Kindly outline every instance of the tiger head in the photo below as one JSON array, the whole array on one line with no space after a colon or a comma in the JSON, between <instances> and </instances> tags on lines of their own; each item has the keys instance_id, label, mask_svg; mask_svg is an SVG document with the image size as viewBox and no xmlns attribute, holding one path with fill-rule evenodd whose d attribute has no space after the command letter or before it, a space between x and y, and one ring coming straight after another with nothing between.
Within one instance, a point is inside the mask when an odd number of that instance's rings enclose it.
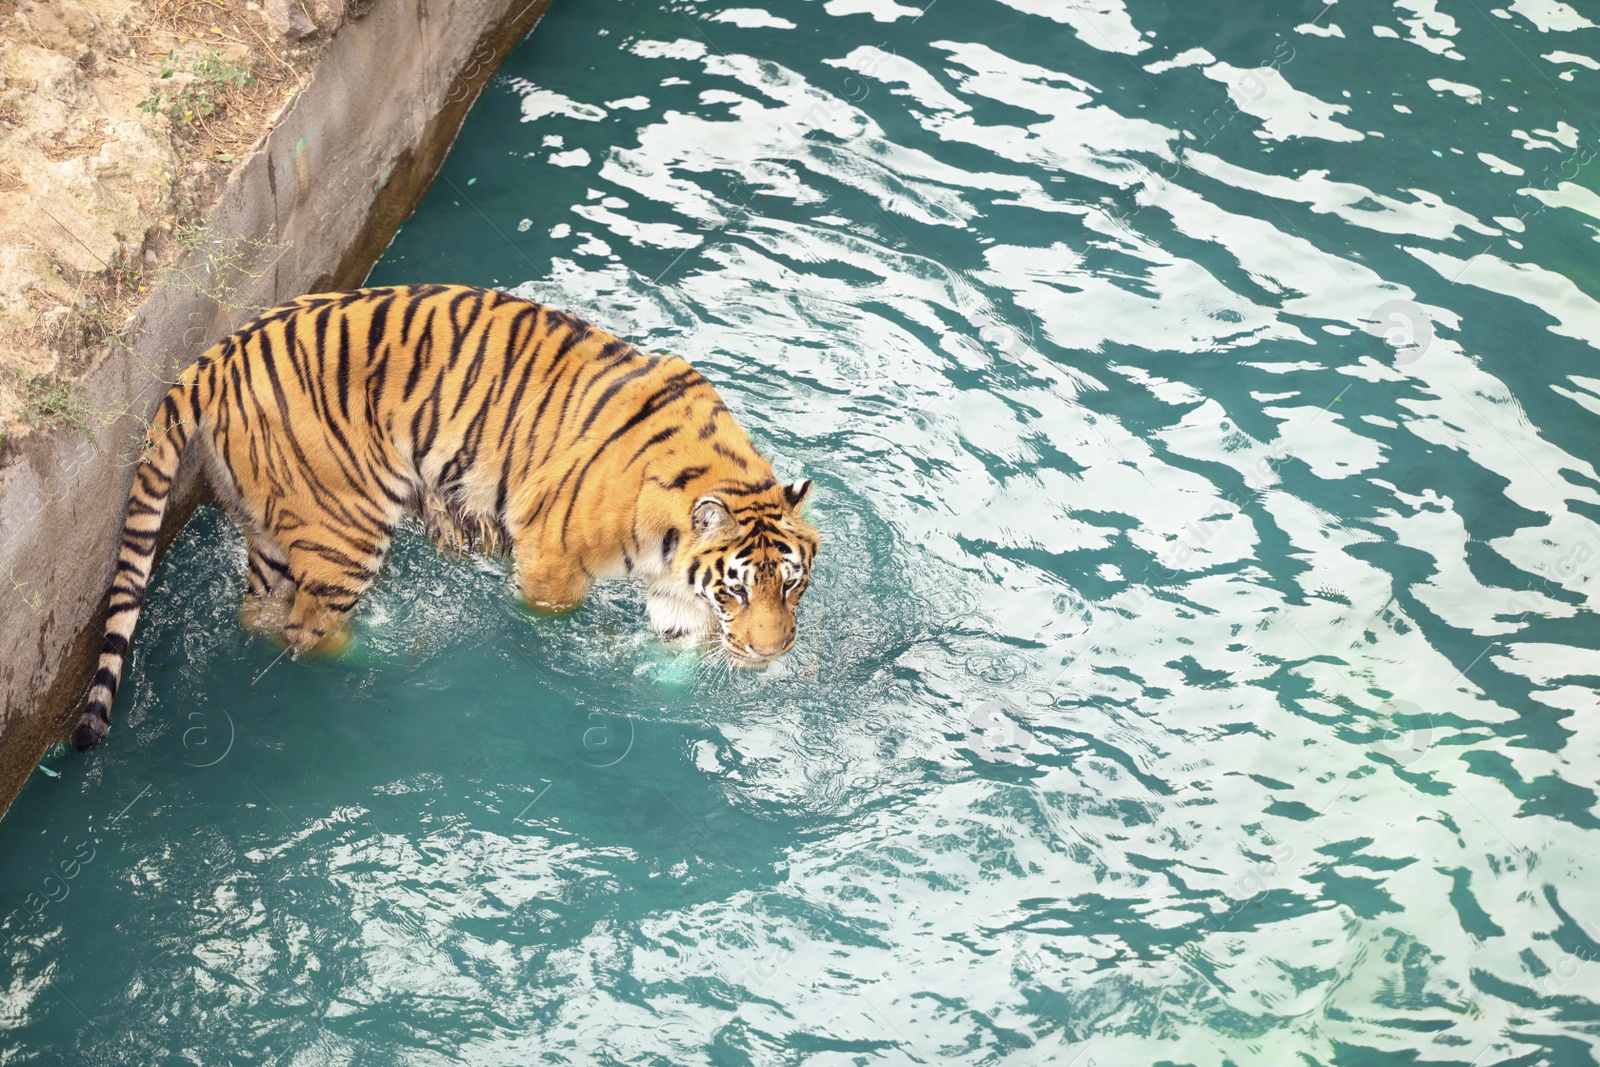
<instances>
[{"instance_id":1,"label":"tiger head","mask_svg":"<svg viewBox=\"0 0 1600 1067\"><path fill-rule=\"evenodd\" d=\"M684 573L696 597L708 603L718 625L715 649L739 667L763 668L789 651L795 642L795 609L807 586L820 535L799 513L799 507L809 492L812 482L804 480L736 500L715 493L702 496L694 503L688 565Z\"/></svg>"}]
</instances>

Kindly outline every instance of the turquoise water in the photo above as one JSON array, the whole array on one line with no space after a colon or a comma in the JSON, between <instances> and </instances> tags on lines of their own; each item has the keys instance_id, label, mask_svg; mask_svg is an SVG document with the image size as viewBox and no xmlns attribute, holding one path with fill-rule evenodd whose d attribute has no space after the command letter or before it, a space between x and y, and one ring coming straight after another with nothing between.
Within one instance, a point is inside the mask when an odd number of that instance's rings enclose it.
<instances>
[{"instance_id":1,"label":"turquoise water","mask_svg":"<svg viewBox=\"0 0 1600 1067\"><path fill-rule=\"evenodd\" d=\"M566 0L510 58L477 107L442 175L372 278L495 284L557 304L700 365L785 476L811 476L824 545L793 655L767 673L714 673L650 640L635 588L604 586L573 616L536 619L516 604L503 563L442 557L410 534L361 612L356 648L342 661L291 662L235 625L245 552L227 524L203 512L161 568L106 748L52 754L0 827L0 1063L280 1064L1594 1064L1600 1035L1596 683L1600 629L1588 605L1600 547L1597 113L1600 29L1563 4L1050 2L834 0L759 8L642 0Z\"/></svg>"}]
</instances>

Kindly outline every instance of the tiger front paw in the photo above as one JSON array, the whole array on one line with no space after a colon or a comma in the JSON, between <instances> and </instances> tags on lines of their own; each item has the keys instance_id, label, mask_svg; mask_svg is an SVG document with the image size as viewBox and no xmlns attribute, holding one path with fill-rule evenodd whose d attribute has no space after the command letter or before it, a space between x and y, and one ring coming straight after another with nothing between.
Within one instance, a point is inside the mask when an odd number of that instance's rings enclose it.
<instances>
[{"instance_id":1,"label":"tiger front paw","mask_svg":"<svg viewBox=\"0 0 1600 1067\"><path fill-rule=\"evenodd\" d=\"M647 599L647 613L652 627L661 640L668 643L694 642L702 639L717 630L715 618L702 603L675 596L655 594Z\"/></svg>"}]
</instances>

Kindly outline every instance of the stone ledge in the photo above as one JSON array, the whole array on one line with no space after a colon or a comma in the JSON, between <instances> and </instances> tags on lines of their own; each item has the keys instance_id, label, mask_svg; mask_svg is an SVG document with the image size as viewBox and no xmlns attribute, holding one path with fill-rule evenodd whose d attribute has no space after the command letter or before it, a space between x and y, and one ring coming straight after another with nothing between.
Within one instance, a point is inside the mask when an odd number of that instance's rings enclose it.
<instances>
[{"instance_id":1,"label":"stone ledge","mask_svg":"<svg viewBox=\"0 0 1600 1067\"><path fill-rule=\"evenodd\" d=\"M0 480L0 813L15 797L50 743L65 740L92 672L138 435L170 379L209 344L259 311L305 292L357 286L432 181L476 96L500 63L542 14L549 0L464 0L439 5L377 4L341 29L264 142L232 173L207 221L204 237L138 308L124 345L107 351L78 384L91 409L123 413L101 425L32 435L7 455ZM202 497L190 473L168 513L163 540L170 542Z\"/></svg>"}]
</instances>

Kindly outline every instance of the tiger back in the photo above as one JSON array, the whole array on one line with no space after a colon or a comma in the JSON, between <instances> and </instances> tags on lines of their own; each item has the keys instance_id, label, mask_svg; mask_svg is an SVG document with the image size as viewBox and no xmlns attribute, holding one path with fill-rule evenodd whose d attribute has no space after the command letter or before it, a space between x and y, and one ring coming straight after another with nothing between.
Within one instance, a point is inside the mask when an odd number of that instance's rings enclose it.
<instances>
[{"instance_id":1,"label":"tiger back","mask_svg":"<svg viewBox=\"0 0 1600 1067\"><path fill-rule=\"evenodd\" d=\"M295 652L341 647L352 608L373 581L399 523L413 515L442 547L510 553L522 596L537 609L559 611L576 605L595 579L630 574L645 582L650 622L665 639L709 638L713 651L740 666L762 667L788 652L795 640L795 609L809 579L820 537L799 512L811 482L781 483L707 380L677 355L647 352L563 312L489 289L428 284L309 295L262 315L217 343L185 370L157 407L130 493L98 669L73 738L80 750L102 740L149 579L166 498L188 446L203 452L214 496L243 526L248 546L247 626L279 635Z\"/></svg>"}]
</instances>

